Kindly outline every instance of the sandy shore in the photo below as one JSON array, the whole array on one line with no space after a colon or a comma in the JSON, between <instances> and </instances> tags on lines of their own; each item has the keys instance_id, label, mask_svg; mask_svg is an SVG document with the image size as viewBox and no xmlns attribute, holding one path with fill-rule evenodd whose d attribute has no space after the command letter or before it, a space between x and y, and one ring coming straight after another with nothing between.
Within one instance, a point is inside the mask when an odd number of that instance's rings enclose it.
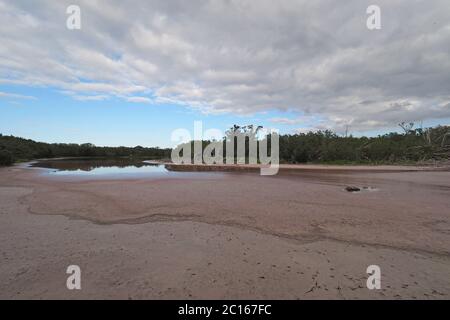
<instances>
[{"instance_id":1,"label":"sandy shore","mask_svg":"<svg viewBox=\"0 0 450 320\"><path fill-rule=\"evenodd\" d=\"M0 298L155 298L220 298L311 299L322 298L341 299L382 298L421 299L450 299L450 171L394 170L307 171L268 177L251 174L220 174L215 178L183 180L170 179L90 180L53 179L39 175L41 169L0 168ZM66 287L66 267L75 263L82 268L82 291L69 291ZM367 290L366 285L366 267L373 264L381 266L382 290ZM345 185L367 186L372 188L359 193L344 192Z\"/></svg>"},{"instance_id":2,"label":"sandy shore","mask_svg":"<svg viewBox=\"0 0 450 320\"><path fill-rule=\"evenodd\" d=\"M368 172L372 173L377 172L406 172L429 171L450 171L450 166L446 165L434 166L424 166L388 165L329 165L307 164L278 164L279 173L285 173L292 174L308 172L344 173L345 172ZM263 167L268 167L268 166L248 164L243 165L231 164L215 164L211 165L201 164L176 164L169 162L159 162L165 165L168 169L176 171L208 171L249 172L258 172Z\"/></svg>"}]
</instances>

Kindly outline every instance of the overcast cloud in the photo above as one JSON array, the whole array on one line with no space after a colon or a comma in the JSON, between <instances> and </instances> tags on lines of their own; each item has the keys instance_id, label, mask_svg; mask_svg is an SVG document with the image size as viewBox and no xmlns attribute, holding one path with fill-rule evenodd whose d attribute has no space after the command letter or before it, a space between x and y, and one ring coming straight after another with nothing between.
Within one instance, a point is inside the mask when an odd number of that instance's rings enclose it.
<instances>
[{"instance_id":1,"label":"overcast cloud","mask_svg":"<svg viewBox=\"0 0 450 320\"><path fill-rule=\"evenodd\" d=\"M210 113L250 114L275 109L299 112L307 117L321 117L321 126L338 130L348 125L355 131L389 127L401 121L416 121L450 117L450 0L385 0L381 1L349 0L344 1L290 0L166 1L0 1L0 82L56 88L77 100L106 100L114 96L136 103L175 102ZM382 15L382 30L371 31L366 28L366 8L371 4L380 5ZM69 4L78 4L81 8L82 30L66 29L66 9ZM302 123L302 117L273 119L294 126Z\"/></svg>"}]
</instances>

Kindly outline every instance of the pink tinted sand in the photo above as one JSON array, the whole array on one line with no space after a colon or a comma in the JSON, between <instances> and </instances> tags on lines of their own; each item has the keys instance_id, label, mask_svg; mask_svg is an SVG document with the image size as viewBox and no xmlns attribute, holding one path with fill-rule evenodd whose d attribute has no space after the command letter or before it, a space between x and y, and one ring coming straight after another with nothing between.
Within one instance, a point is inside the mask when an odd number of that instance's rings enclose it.
<instances>
[{"instance_id":1,"label":"pink tinted sand","mask_svg":"<svg viewBox=\"0 0 450 320\"><path fill-rule=\"evenodd\" d=\"M3 262L0 267L0 298L288 298L431 298L435 299L450 298L450 172L407 168L360 167L354 170L341 167L315 167L294 168L285 166L279 176L263 177L253 173L222 174L208 179L161 179L95 180L83 181L45 178L39 175L39 171L16 167L0 169L0 246ZM65 288L65 268L70 264L79 264L83 271L83 289L76 293ZM380 265L382 272L382 290L366 289L366 267L372 264ZM348 185L371 187L359 193L349 193L343 189Z\"/></svg>"}]
</instances>

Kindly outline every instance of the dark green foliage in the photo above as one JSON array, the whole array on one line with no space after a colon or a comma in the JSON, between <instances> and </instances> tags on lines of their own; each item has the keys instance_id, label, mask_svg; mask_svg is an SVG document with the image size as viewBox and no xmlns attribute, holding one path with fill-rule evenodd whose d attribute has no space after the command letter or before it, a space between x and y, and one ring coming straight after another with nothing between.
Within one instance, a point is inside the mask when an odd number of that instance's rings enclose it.
<instances>
[{"instance_id":1,"label":"dark green foliage","mask_svg":"<svg viewBox=\"0 0 450 320\"><path fill-rule=\"evenodd\" d=\"M391 133L374 137L342 137L330 131L321 131L279 136L280 158L280 163L319 163L340 164L359 163L364 164L415 163L420 161L437 160L450 160L450 126L438 126L433 128L413 130L409 129L403 134ZM227 136L224 140L229 140L231 132L239 132L241 127L235 126L227 131ZM248 154L248 144L245 150ZM224 141L224 155L226 147ZM204 140L203 147L207 144Z\"/></svg>"},{"instance_id":2,"label":"dark green foliage","mask_svg":"<svg viewBox=\"0 0 450 320\"><path fill-rule=\"evenodd\" d=\"M131 157L151 159L155 159L170 158L171 149L149 148L145 148L138 146L134 148L126 147L98 147L88 143L79 145L77 144L52 144L37 142L29 139L25 139L12 136L4 136L0 134L0 165L8 165L16 161L22 161L36 159L62 157Z\"/></svg>"},{"instance_id":3,"label":"dark green foliage","mask_svg":"<svg viewBox=\"0 0 450 320\"><path fill-rule=\"evenodd\" d=\"M309 162L334 163L388 163L413 162L431 160L450 160L450 126L439 126L434 128L410 130L404 134L391 133L374 137L341 137L329 131L310 132L305 134L285 135L280 136L280 161L295 163Z\"/></svg>"},{"instance_id":4,"label":"dark green foliage","mask_svg":"<svg viewBox=\"0 0 450 320\"><path fill-rule=\"evenodd\" d=\"M7 150L0 150L0 166L11 165L13 162L13 158L11 152L10 152Z\"/></svg>"},{"instance_id":5,"label":"dark green foliage","mask_svg":"<svg viewBox=\"0 0 450 320\"><path fill-rule=\"evenodd\" d=\"M423 129L405 130L405 134L391 133L374 137L341 137L330 131L321 131L290 135L283 135L279 136L280 148L280 162L291 163L354 163L402 163L432 160L450 160L450 126L438 126L433 128ZM134 148L124 147L97 147L91 144L48 144L11 136L0 136L0 165L8 165L15 161L43 158L66 157L132 157L152 159L170 158L171 149L149 148L138 146ZM234 131L241 130L241 127L229 129ZM207 145L207 141L202 142L203 148ZM224 142L224 152L227 150ZM194 150L192 143L192 154Z\"/></svg>"}]
</instances>

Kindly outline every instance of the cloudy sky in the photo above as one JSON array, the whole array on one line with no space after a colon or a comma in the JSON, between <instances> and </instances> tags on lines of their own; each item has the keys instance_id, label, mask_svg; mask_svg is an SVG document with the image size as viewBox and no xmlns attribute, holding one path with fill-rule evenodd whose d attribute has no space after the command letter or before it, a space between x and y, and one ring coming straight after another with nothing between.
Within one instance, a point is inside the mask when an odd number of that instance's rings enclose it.
<instances>
[{"instance_id":1,"label":"cloudy sky","mask_svg":"<svg viewBox=\"0 0 450 320\"><path fill-rule=\"evenodd\" d=\"M400 121L414 121L425 125L450 124L450 0L348 0L344 1L314 0L220 0L88 1L0 0L0 132L51 142L91 142L101 145L171 145L169 132L180 127L192 129L194 120L202 120L205 128L218 128L222 130L234 123L243 124L253 123L280 129L284 133L304 132L308 130L331 129L341 134L347 128L354 134L376 134L395 129ZM366 7L376 3L381 9L381 30L368 30ZM68 30L66 9L73 3L81 8L81 30Z\"/></svg>"}]
</instances>

